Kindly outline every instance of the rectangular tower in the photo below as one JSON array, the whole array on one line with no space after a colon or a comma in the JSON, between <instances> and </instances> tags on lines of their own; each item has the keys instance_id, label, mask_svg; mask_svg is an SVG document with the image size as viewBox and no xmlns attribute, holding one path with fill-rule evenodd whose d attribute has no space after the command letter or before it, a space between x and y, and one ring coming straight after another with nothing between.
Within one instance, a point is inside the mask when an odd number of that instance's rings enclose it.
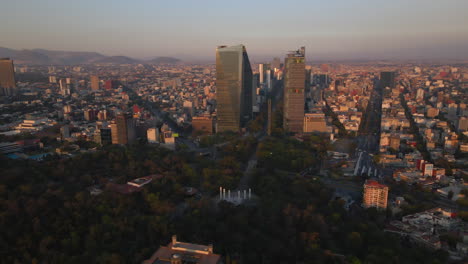
<instances>
[{"instance_id":1,"label":"rectangular tower","mask_svg":"<svg viewBox=\"0 0 468 264\"><path fill-rule=\"evenodd\" d=\"M98 76L92 75L90 78L91 86L91 90L96 91L100 89L100 81Z\"/></svg>"},{"instance_id":2,"label":"rectangular tower","mask_svg":"<svg viewBox=\"0 0 468 264\"><path fill-rule=\"evenodd\" d=\"M111 126L112 144L130 144L134 142L136 138L135 126L133 118L130 114L121 113L116 116L115 121Z\"/></svg>"},{"instance_id":3,"label":"rectangular tower","mask_svg":"<svg viewBox=\"0 0 468 264\"><path fill-rule=\"evenodd\" d=\"M388 186L381 184L374 180L367 180L364 185L363 202L363 207L366 208L375 207L379 209L386 209L387 207L388 192L389 190Z\"/></svg>"},{"instance_id":4,"label":"rectangular tower","mask_svg":"<svg viewBox=\"0 0 468 264\"><path fill-rule=\"evenodd\" d=\"M252 117L252 71L247 53L244 45L238 45L229 47L225 46L219 46L216 51L216 74L217 118L217 132L230 131L239 131Z\"/></svg>"},{"instance_id":5,"label":"rectangular tower","mask_svg":"<svg viewBox=\"0 0 468 264\"><path fill-rule=\"evenodd\" d=\"M304 107L305 101L304 97L305 87L305 47L301 47L301 49L288 54L285 60L284 81L284 111L283 126L286 131L296 133L303 133L304 111Z\"/></svg>"},{"instance_id":6,"label":"rectangular tower","mask_svg":"<svg viewBox=\"0 0 468 264\"><path fill-rule=\"evenodd\" d=\"M15 78L13 61L8 58L0 58L0 94L8 95L12 95L14 92L16 88L16 83Z\"/></svg>"}]
</instances>

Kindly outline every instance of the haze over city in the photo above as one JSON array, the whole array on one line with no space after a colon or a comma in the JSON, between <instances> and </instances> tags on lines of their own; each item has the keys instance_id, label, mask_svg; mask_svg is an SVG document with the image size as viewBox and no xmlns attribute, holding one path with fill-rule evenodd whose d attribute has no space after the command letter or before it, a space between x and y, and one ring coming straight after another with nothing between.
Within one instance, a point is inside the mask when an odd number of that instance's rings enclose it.
<instances>
[{"instance_id":1,"label":"haze over city","mask_svg":"<svg viewBox=\"0 0 468 264\"><path fill-rule=\"evenodd\" d=\"M214 47L221 44L233 45L242 44L247 46L251 58L255 61L265 60L296 46L307 46L307 60L404 59L468 59L468 17L466 13L468 2L461 0L435 1L416 0L376 1L263 1L151 1L139 0L130 2L125 0L103 1L16 0L3 2L0 20L0 47L23 49L39 48L53 50L100 52L106 55L121 55L139 58L151 58L157 56L172 56L187 61L214 61Z\"/></svg>"},{"instance_id":2,"label":"haze over city","mask_svg":"<svg viewBox=\"0 0 468 264\"><path fill-rule=\"evenodd\" d=\"M207 264L397 264L401 263L468 264L468 55L468 1L393 0L291 1L134 0L63 1L51 0L9 0L0 6L0 263Z\"/></svg>"}]
</instances>

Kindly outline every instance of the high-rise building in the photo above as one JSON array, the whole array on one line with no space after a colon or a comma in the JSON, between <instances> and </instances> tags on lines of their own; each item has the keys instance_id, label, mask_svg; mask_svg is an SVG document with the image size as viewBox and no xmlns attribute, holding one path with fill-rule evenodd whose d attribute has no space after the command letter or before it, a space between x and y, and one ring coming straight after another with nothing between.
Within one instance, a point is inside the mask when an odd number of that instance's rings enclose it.
<instances>
[{"instance_id":1,"label":"high-rise building","mask_svg":"<svg viewBox=\"0 0 468 264\"><path fill-rule=\"evenodd\" d=\"M264 78L265 64L259 64L259 82L261 85L264 81Z\"/></svg>"},{"instance_id":2,"label":"high-rise building","mask_svg":"<svg viewBox=\"0 0 468 264\"><path fill-rule=\"evenodd\" d=\"M266 72L271 70L270 64L259 64L259 81L261 84L266 83L267 76L265 75L268 73Z\"/></svg>"},{"instance_id":3,"label":"high-rise building","mask_svg":"<svg viewBox=\"0 0 468 264\"><path fill-rule=\"evenodd\" d=\"M272 71L270 70L266 70L265 75L265 86L269 94L270 91L271 93L272 87L272 83L271 79Z\"/></svg>"},{"instance_id":4,"label":"high-rise building","mask_svg":"<svg viewBox=\"0 0 468 264\"><path fill-rule=\"evenodd\" d=\"M284 81L284 112L283 125L285 130L289 132L298 133L303 132L304 112L304 108L305 100L304 96L305 88L305 47L301 47L301 49L288 54L285 60Z\"/></svg>"},{"instance_id":5,"label":"high-rise building","mask_svg":"<svg viewBox=\"0 0 468 264\"><path fill-rule=\"evenodd\" d=\"M104 85L105 89L108 90L117 89L119 86L119 82L115 80L107 80Z\"/></svg>"},{"instance_id":6,"label":"high-rise building","mask_svg":"<svg viewBox=\"0 0 468 264\"><path fill-rule=\"evenodd\" d=\"M367 180L364 185L363 202L363 207L367 208L374 207L375 207L379 209L386 209L387 207L388 192L389 190L388 186L381 184L374 180Z\"/></svg>"},{"instance_id":7,"label":"high-rise building","mask_svg":"<svg viewBox=\"0 0 468 264\"><path fill-rule=\"evenodd\" d=\"M94 109L86 109L83 111L84 117L84 119L87 121L95 121L97 116L97 113L98 111Z\"/></svg>"},{"instance_id":8,"label":"high-rise building","mask_svg":"<svg viewBox=\"0 0 468 264\"><path fill-rule=\"evenodd\" d=\"M238 131L245 126L248 121L252 119L252 87L253 83L252 78L252 71L246 49L244 45L238 45L236 46L219 46L216 51L216 74L217 118L217 132L230 131Z\"/></svg>"},{"instance_id":9,"label":"high-rise building","mask_svg":"<svg viewBox=\"0 0 468 264\"><path fill-rule=\"evenodd\" d=\"M59 82L59 86L61 95L66 96L71 94L71 79L69 78L65 79L60 79Z\"/></svg>"},{"instance_id":10,"label":"high-rise building","mask_svg":"<svg viewBox=\"0 0 468 264\"><path fill-rule=\"evenodd\" d=\"M115 121L111 125L112 144L130 144L134 142L136 138L135 125L133 118L130 114L121 113L116 116Z\"/></svg>"},{"instance_id":11,"label":"high-rise building","mask_svg":"<svg viewBox=\"0 0 468 264\"><path fill-rule=\"evenodd\" d=\"M395 88L396 82L395 84L395 79L396 73L394 72L381 72L380 77L381 84L384 88L386 87Z\"/></svg>"},{"instance_id":12,"label":"high-rise building","mask_svg":"<svg viewBox=\"0 0 468 264\"><path fill-rule=\"evenodd\" d=\"M0 94L7 95L11 95L15 93L16 85L14 69L13 61L8 58L0 58Z\"/></svg>"},{"instance_id":13,"label":"high-rise building","mask_svg":"<svg viewBox=\"0 0 468 264\"><path fill-rule=\"evenodd\" d=\"M100 89L100 81L98 76L97 76L94 75L90 77L91 88L94 92L95 91Z\"/></svg>"}]
</instances>

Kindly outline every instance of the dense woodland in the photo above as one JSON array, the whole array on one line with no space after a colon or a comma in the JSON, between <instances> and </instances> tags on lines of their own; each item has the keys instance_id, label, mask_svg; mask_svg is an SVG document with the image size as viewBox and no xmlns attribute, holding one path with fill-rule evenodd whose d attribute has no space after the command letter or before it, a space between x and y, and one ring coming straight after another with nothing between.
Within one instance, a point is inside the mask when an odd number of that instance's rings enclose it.
<instances>
[{"instance_id":1,"label":"dense woodland","mask_svg":"<svg viewBox=\"0 0 468 264\"><path fill-rule=\"evenodd\" d=\"M16 161L0 157L0 263L139 263L150 256L161 245L167 244L174 233L182 240L205 244L213 243L215 251L234 263L445 263L448 255L442 251L432 252L413 246L397 237L383 232L385 213L370 210L352 214L345 211L341 200L332 200L332 191L316 178L303 178L293 174L305 168L318 164L326 148L319 138L310 138L303 142L280 138L268 138L260 142L251 136L234 141L221 149L216 160L195 155L184 150L173 152L156 146L138 145L127 147L110 146L97 151L65 159L54 157L40 163L31 161ZM251 184L255 199L239 207L226 202L214 203L219 186L235 189L251 155L257 155L259 166L254 173ZM116 183L123 183L134 178L158 173L163 177L144 187L143 191L126 195L105 191L99 196L91 196L87 188L93 185L103 185L110 180ZM195 197L185 197L183 189L187 186L197 187L202 194ZM284 172L290 167L292 173Z\"/></svg>"}]
</instances>

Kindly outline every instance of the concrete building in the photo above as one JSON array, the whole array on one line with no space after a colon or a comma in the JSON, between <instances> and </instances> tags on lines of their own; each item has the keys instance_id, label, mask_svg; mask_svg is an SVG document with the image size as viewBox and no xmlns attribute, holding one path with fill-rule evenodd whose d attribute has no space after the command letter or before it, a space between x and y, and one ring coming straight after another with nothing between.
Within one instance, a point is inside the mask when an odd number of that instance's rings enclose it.
<instances>
[{"instance_id":1,"label":"concrete building","mask_svg":"<svg viewBox=\"0 0 468 264\"><path fill-rule=\"evenodd\" d=\"M285 60L284 85L284 107L283 126L286 131L296 133L302 133L304 128L304 109L305 99L304 95L305 91L305 48L301 47L299 50L289 53Z\"/></svg>"},{"instance_id":2,"label":"concrete building","mask_svg":"<svg viewBox=\"0 0 468 264\"><path fill-rule=\"evenodd\" d=\"M147 137L148 143L158 143L160 140L160 133L158 128L149 128L147 131Z\"/></svg>"},{"instance_id":3,"label":"concrete building","mask_svg":"<svg viewBox=\"0 0 468 264\"><path fill-rule=\"evenodd\" d=\"M387 207L388 192L389 190L388 186L381 184L374 180L367 180L364 185L363 202L363 207L366 208L375 207L379 209L386 209Z\"/></svg>"},{"instance_id":4,"label":"concrete building","mask_svg":"<svg viewBox=\"0 0 468 264\"><path fill-rule=\"evenodd\" d=\"M458 131L463 132L463 131L467 131L468 129L468 118L466 117L461 117L458 121Z\"/></svg>"},{"instance_id":5,"label":"concrete building","mask_svg":"<svg viewBox=\"0 0 468 264\"><path fill-rule=\"evenodd\" d=\"M96 91L100 89L100 81L98 76L93 75L90 77L91 89L91 90Z\"/></svg>"},{"instance_id":6,"label":"concrete building","mask_svg":"<svg viewBox=\"0 0 468 264\"><path fill-rule=\"evenodd\" d=\"M239 45L235 46L219 46L216 50L216 85L217 107L217 132L230 131L238 131L246 125L252 118L252 94L253 76L248 56L244 45Z\"/></svg>"},{"instance_id":7,"label":"concrete building","mask_svg":"<svg viewBox=\"0 0 468 264\"><path fill-rule=\"evenodd\" d=\"M304 117L304 127L303 132L306 133L311 133L315 132L320 133L331 133L332 128L328 126L327 125L325 114L321 113L306 113Z\"/></svg>"}]
</instances>

